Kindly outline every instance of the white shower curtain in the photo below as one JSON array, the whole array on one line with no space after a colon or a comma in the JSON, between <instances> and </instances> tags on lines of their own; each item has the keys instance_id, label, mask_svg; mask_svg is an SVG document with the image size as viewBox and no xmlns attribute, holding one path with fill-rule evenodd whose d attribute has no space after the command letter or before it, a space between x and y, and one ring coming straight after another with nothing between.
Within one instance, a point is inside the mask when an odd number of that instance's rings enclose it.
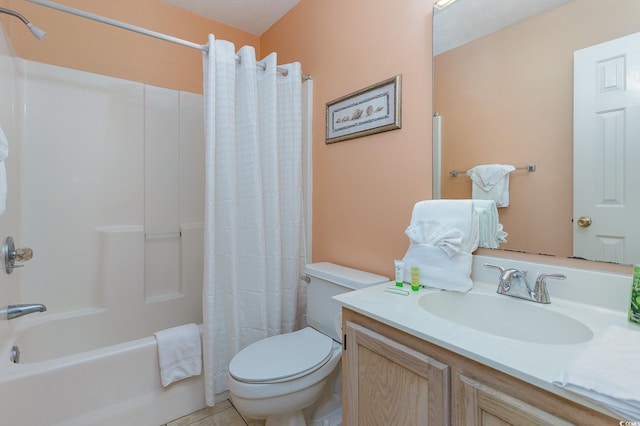
<instances>
[{"instance_id":1,"label":"white shower curtain","mask_svg":"<svg viewBox=\"0 0 640 426\"><path fill-rule=\"evenodd\" d=\"M288 71L286 77L278 73L275 52L263 59L265 67L257 67L254 49L247 45L238 51L239 64L233 43L215 39L210 34L208 48L204 55L204 94L206 157L203 316L204 329L203 348L206 400L208 405L213 405L215 395L228 389L227 376L229 362L238 351L249 344L269 336L289 332L304 325L303 289L299 280L305 261L302 166L301 70L299 62L280 66Z\"/></svg>"}]
</instances>

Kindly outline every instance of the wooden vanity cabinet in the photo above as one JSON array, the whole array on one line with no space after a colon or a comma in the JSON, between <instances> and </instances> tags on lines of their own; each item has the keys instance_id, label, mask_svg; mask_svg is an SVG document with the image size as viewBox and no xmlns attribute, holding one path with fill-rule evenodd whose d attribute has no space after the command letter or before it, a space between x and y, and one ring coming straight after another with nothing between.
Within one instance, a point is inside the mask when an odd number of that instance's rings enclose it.
<instances>
[{"instance_id":1,"label":"wooden vanity cabinet","mask_svg":"<svg viewBox=\"0 0 640 426\"><path fill-rule=\"evenodd\" d=\"M513 377L357 313L343 307L343 332L345 340L343 347L343 422L345 426L375 426L445 425L468 426L476 425L491 426L522 425L616 425L621 421L550 393Z\"/></svg>"},{"instance_id":2,"label":"wooden vanity cabinet","mask_svg":"<svg viewBox=\"0 0 640 426\"><path fill-rule=\"evenodd\" d=\"M450 373L447 365L371 329L347 320L343 327L348 349L343 352L343 367L344 393L349 404L343 404L344 424L351 425L449 425L449 387Z\"/></svg>"}]
</instances>

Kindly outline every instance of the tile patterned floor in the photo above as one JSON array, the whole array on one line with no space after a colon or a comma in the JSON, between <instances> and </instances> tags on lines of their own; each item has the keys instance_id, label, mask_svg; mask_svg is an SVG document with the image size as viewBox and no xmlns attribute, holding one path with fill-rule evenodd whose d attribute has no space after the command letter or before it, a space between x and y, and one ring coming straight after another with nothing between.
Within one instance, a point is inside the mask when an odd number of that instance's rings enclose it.
<instances>
[{"instance_id":1,"label":"tile patterned floor","mask_svg":"<svg viewBox=\"0 0 640 426\"><path fill-rule=\"evenodd\" d=\"M239 414L229 400L226 400L216 404L214 407L207 407L203 409L167 423L165 426L264 426L264 421L260 421L245 419Z\"/></svg>"}]
</instances>

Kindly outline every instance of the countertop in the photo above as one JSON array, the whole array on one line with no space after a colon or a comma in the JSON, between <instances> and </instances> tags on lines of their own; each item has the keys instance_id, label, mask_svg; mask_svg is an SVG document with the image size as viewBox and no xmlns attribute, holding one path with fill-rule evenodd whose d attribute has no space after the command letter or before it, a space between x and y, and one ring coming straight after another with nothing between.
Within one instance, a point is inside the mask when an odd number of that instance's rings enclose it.
<instances>
[{"instance_id":1,"label":"countertop","mask_svg":"<svg viewBox=\"0 0 640 426\"><path fill-rule=\"evenodd\" d=\"M419 299L427 294L442 291L423 288L416 292L411 291L408 296L385 292L386 287L395 286L394 281L335 296L334 300L346 308L374 319L429 342L471 359L580 404L588 406L615 418L619 417L604 407L551 383L560 377L563 371L591 341L575 344L552 344L534 343L498 336L453 323L428 312L420 306ZM497 283L479 282L474 279L474 286L471 292L505 298L505 303L523 303L536 305L543 309L550 309L578 320L591 329L596 340L611 325L634 328L627 323L626 311L576 302L552 296L552 304L545 305L496 294ZM571 270L568 270L568 281L571 281ZM404 289L411 289L405 284ZM560 269L555 267L553 273Z\"/></svg>"}]
</instances>

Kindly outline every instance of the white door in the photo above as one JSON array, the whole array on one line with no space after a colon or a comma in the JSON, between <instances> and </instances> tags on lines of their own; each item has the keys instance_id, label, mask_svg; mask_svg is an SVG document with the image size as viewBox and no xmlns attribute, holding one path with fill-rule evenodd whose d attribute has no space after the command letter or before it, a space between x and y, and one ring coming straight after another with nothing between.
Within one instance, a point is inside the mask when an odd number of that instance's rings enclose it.
<instances>
[{"instance_id":1,"label":"white door","mask_svg":"<svg viewBox=\"0 0 640 426\"><path fill-rule=\"evenodd\" d=\"M631 264L640 263L640 151L640 33L630 35L574 52L574 177L573 242L574 256L590 259Z\"/></svg>"}]
</instances>

